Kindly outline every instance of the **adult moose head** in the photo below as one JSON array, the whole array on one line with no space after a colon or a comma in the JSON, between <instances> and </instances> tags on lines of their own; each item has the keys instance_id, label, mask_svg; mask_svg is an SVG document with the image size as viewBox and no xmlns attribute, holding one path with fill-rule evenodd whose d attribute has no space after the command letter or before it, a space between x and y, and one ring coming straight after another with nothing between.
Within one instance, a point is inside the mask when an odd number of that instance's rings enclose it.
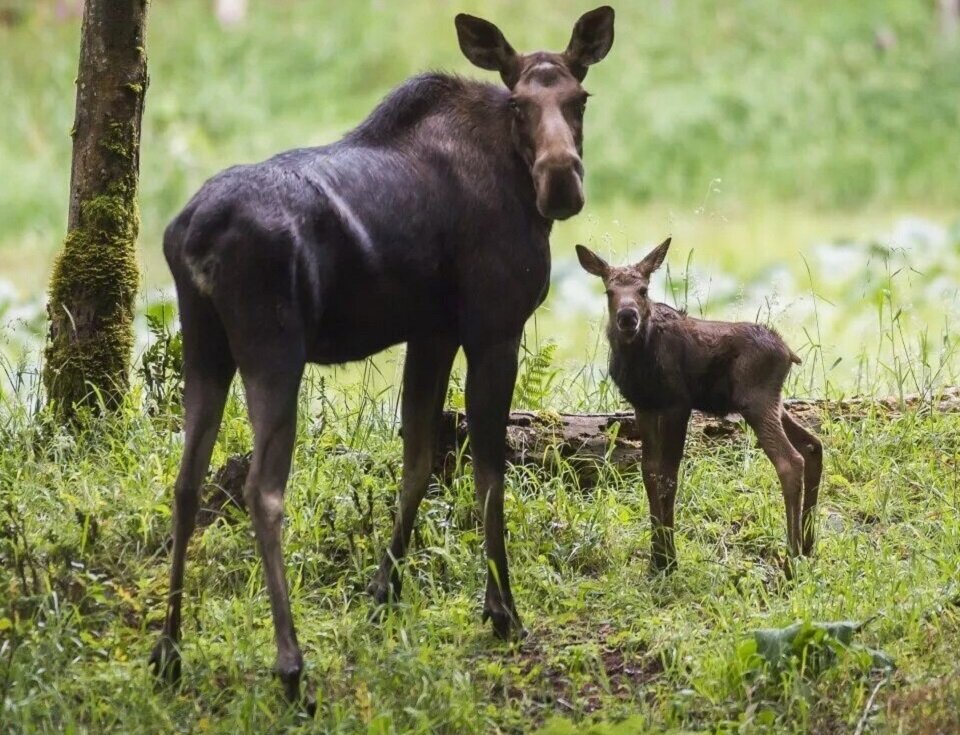
<instances>
[{"instance_id":1,"label":"adult moose head","mask_svg":"<svg viewBox=\"0 0 960 735\"><path fill-rule=\"evenodd\" d=\"M181 605L186 547L195 525L199 488L207 470L230 383L240 371L254 433L254 455L244 491L262 557L278 648L277 669L290 699L298 698L303 661L292 621L281 547L283 500L294 443L299 385L306 363L332 364L362 359L396 343L407 343L402 396L403 482L392 540L368 588L378 606L400 596L400 567L431 472L435 434L454 356L461 346L467 359L466 402L476 493L483 514L488 570L483 616L503 638L523 632L510 587L504 539L503 498L506 422L516 375L518 347L525 322L547 294L550 265L548 238L553 220L572 216L583 207L581 144L587 67L603 59L613 41L613 10L605 6L582 16L564 53L517 54L493 24L461 14L456 22L462 50L475 65L499 71L507 88L440 74L416 76L398 87L351 134L329 146L288 151L261 163L230 168L207 182L165 231L164 252L176 284L183 336L185 391L185 444L175 490L172 564L164 630L150 658L158 675L179 677Z\"/></svg>"},{"instance_id":2,"label":"adult moose head","mask_svg":"<svg viewBox=\"0 0 960 735\"><path fill-rule=\"evenodd\" d=\"M498 71L512 94L508 103L513 114L511 138L518 153L529 167L533 179L538 212L548 219L562 220L579 213L584 203L582 149L583 120L588 94L581 85L587 73L587 67L600 61L607 55L612 45L614 12L608 7L602 7L584 15L577 23L567 49L562 53L539 52L528 54L518 54L496 26L485 20L464 14L457 15L456 24L461 49L467 58L478 67Z\"/></svg>"}]
</instances>

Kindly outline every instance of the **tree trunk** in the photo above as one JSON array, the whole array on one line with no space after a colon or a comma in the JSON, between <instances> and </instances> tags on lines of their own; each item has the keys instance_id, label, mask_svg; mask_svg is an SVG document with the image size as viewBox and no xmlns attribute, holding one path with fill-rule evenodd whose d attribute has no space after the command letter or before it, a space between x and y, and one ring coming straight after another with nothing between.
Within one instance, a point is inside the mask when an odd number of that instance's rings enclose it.
<instances>
[{"instance_id":1,"label":"tree trunk","mask_svg":"<svg viewBox=\"0 0 960 735\"><path fill-rule=\"evenodd\" d=\"M567 468L575 474L581 487L592 487L607 467L622 473L637 472L643 449L636 434L633 411L599 414L562 414L546 412L513 411L509 417L506 440L506 458L510 464L537 467L551 473ZM838 399L794 399L784 401L785 408L798 423L817 433L825 418L853 421L868 416L898 417L904 410L928 409L937 412L960 412L960 388L950 387L935 399L928 395L910 394L901 397ZM445 482L454 477L462 458L460 449L465 446L468 454L466 417L462 412L444 411L438 438L437 462L433 472ZM694 411L691 418L688 444L743 440L746 427L740 416L717 417Z\"/></svg>"},{"instance_id":2,"label":"tree trunk","mask_svg":"<svg viewBox=\"0 0 960 735\"><path fill-rule=\"evenodd\" d=\"M67 237L52 276L48 309L50 324L43 379L49 399L63 419L73 417L77 407L117 407L129 387L129 362L133 341L134 300L138 281L135 247L139 226L137 199L141 122L148 79L145 45L146 0L87 0L83 17L77 91Z\"/></svg>"}]
</instances>

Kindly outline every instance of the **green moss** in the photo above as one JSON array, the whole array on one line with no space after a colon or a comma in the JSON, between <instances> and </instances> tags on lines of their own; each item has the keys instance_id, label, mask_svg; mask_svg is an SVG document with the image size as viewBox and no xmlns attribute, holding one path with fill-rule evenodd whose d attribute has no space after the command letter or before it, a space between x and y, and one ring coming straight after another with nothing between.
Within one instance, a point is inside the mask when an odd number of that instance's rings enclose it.
<instances>
[{"instance_id":1,"label":"green moss","mask_svg":"<svg viewBox=\"0 0 960 735\"><path fill-rule=\"evenodd\" d=\"M129 358L133 344L132 326L138 275L134 246L139 226L135 185L131 180L113 185L107 192L82 203L79 226L68 232L63 250L55 265L50 291L50 334L45 357L44 383L51 400L62 414L72 416L78 406L97 407L101 398L108 408L118 405L128 387Z\"/></svg>"},{"instance_id":2,"label":"green moss","mask_svg":"<svg viewBox=\"0 0 960 735\"><path fill-rule=\"evenodd\" d=\"M61 415L71 418L79 406L97 410L101 400L108 409L118 406L129 386L129 360L133 344L134 301L139 277L135 254L135 244L139 228L139 214L137 206L137 172L134 163L138 137L134 121L110 121L98 145L104 151L105 164L119 175L105 190L81 203L77 226L68 232L62 252L55 265L50 288L50 333L45 356L44 383L51 401Z\"/></svg>"},{"instance_id":3,"label":"green moss","mask_svg":"<svg viewBox=\"0 0 960 735\"><path fill-rule=\"evenodd\" d=\"M107 130L105 136L99 143L101 148L128 161L134 159L131 151L132 141L138 140L132 128L134 122L122 122L112 121L107 126Z\"/></svg>"}]
</instances>

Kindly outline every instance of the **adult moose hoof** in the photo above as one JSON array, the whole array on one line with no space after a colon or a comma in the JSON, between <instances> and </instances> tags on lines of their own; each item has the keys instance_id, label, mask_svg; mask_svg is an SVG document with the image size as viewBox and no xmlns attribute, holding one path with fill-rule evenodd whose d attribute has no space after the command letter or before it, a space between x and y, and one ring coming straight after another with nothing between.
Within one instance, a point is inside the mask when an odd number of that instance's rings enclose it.
<instances>
[{"instance_id":1,"label":"adult moose hoof","mask_svg":"<svg viewBox=\"0 0 960 735\"><path fill-rule=\"evenodd\" d=\"M798 564L802 563L802 558L788 554L781 559L780 564L784 581L789 582L793 582L796 576Z\"/></svg>"},{"instance_id":2,"label":"adult moose hoof","mask_svg":"<svg viewBox=\"0 0 960 735\"><path fill-rule=\"evenodd\" d=\"M486 623L489 618L494 633L499 639L509 642L523 640L528 634L515 610L508 609L499 604L492 604L488 602L483 609L482 622Z\"/></svg>"},{"instance_id":3,"label":"adult moose hoof","mask_svg":"<svg viewBox=\"0 0 960 735\"><path fill-rule=\"evenodd\" d=\"M676 571L678 565L675 557L665 557L654 555L651 560L649 571L650 576L656 577L661 575L666 576L670 575Z\"/></svg>"},{"instance_id":4,"label":"adult moose hoof","mask_svg":"<svg viewBox=\"0 0 960 735\"><path fill-rule=\"evenodd\" d=\"M283 685L286 699L292 704L298 705L308 714L313 715L316 710L316 701L307 694L301 695L301 681L304 665L303 657L298 651L287 656L279 655L274 670Z\"/></svg>"},{"instance_id":5,"label":"adult moose hoof","mask_svg":"<svg viewBox=\"0 0 960 735\"><path fill-rule=\"evenodd\" d=\"M305 691L301 694L300 689L300 673L296 674L293 680L290 679L290 674L283 674L278 670L274 672L284 685L284 694L287 701L294 709L302 713L311 719L315 717L317 710L317 704L316 697L312 694Z\"/></svg>"},{"instance_id":6,"label":"adult moose hoof","mask_svg":"<svg viewBox=\"0 0 960 735\"><path fill-rule=\"evenodd\" d=\"M401 588L401 583L399 577L392 574L381 569L376 572L366 588L366 592L372 597L375 604L378 609L385 605L391 604L399 600Z\"/></svg>"},{"instance_id":7,"label":"adult moose hoof","mask_svg":"<svg viewBox=\"0 0 960 735\"><path fill-rule=\"evenodd\" d=\"M168 635L164 635L159 638L150 655L148 663L154 674L158 679L172 683L178 682L181 677L181 656L176 643Z\"/></svg>"}]
</instances>

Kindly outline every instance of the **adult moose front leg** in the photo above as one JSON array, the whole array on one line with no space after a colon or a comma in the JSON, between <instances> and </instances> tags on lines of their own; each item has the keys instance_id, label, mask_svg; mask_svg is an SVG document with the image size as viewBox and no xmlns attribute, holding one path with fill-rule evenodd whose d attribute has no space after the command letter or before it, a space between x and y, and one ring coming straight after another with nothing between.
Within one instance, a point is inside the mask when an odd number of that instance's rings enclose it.
<instances>
[{"instance_id":1,"label":"adult moose front leg","mask_svg":"<svg viewBox=\"0 0 960 735\"><path fill-rule=\"evenodd\" d=\"M483 620L490 619L496 635L505 640L523 635L523 628L516 609L510 585L504 534L504 490L506 425L517 372L519 341L518 337L492 345L466 345L465 350L468 364L466 390L466 410L476 493L484 525L485 548L488 564Z\"/></svg>"},{"instance_id":2,"label":"adult moose front leg","mask_svg":"<svg viewBox=\"0 0 960 735\"><path fill-rule=\"evenodd\" d=\"M437 430L440 420L451 368L458 347L455 340L440 338L424 341L415 341L408 343L404 369L402 402L403 466L403 484L390 546L367 589L378 605L399 599L401 587L400 561L406 554L419 506L426 492L433 465Z\"/></svg>"}]
</instances>

